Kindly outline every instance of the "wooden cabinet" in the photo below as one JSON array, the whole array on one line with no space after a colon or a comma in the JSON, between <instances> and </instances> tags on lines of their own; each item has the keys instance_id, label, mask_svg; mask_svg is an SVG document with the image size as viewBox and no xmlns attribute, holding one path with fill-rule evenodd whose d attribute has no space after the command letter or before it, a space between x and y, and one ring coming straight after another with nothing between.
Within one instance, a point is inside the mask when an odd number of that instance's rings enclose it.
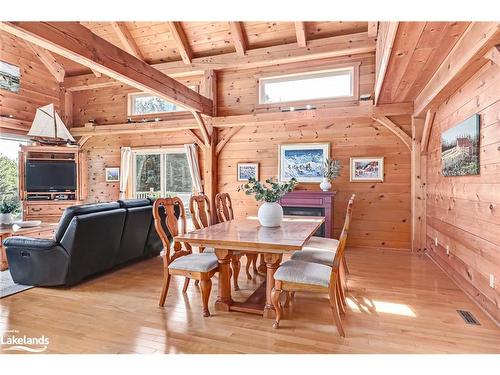
<instances>
[{"instance_id":1,"label":"wooden cabinet","mask_svg":"<svg viewBox=\"0 0 500 375\"><path fill-rule=\"evenodd\" d=\"M19 156L19 174L20 178L19 185L20 198L23 208L23 220L40 220L47 223L57 223L65 209L70 206L81 204L87 198L87 167L85 154L81 153L78 147L66 146L22 146ZM28 191L26 187L26 164L30 161L41 161L71 161L75 163L76 169L76 189L69 191L57 191L35 192ZM58 199L59 195L65 195L71 199Z\"/></svg>"}]
</instances>

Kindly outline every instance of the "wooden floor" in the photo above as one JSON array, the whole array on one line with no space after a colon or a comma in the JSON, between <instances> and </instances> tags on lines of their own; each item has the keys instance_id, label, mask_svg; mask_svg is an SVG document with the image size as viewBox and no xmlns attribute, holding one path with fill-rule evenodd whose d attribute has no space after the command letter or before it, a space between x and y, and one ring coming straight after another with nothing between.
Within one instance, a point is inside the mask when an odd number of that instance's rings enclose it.
<instances>
[{"instance_id":1,"label":"wooden floor","mask_svg":"<svg viewBox=\"0 0 500 375\"><path fill-rule=\"evenodd\" d=\"M273 330L271 321L255 315L215 312L213 306L217 292L216 278L210 302L213 316L206 318L201 317L200 290L191 283L187 295L181 294L182 278L175 278L164 309L158 307L162 273L161 258L156 258L137 263L71 288L36 288L1 300L0 330L18 329L21 335L34 336L46 335L51 341L47 352L54 353L340 353L500 353L500 329L456 287L454 283L426 257L397 252L356 249L348 249L348 260L351 270L349 308L345 319L346 339L339 338L333 324L326 296L297 294L294 304L286 313L279 330ZM480 320L481 326L465 325L455 309L468 309ZM256 287L257 280L247 282L243 271L240 275L240 286L243 290L234 295L242 297Z\"/></svg>"}]
</instances>

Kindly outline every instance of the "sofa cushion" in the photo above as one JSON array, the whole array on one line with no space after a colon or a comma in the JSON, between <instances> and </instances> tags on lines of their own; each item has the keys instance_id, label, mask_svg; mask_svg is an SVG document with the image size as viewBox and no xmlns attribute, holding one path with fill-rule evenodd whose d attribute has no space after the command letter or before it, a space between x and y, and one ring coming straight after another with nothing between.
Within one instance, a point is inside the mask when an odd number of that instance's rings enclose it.
<instances>
[{"instance_id":1,"label":"sofa cushion","mask_svg":"<svg viewBox=\"0 0 500 375\"><path fill-rule=\"evenodd\" d=\"M118 202L122 208L131 208L148 206L152 206L152 202L148 199L127 199L125 200L118 200Z\"/></svg>"},{"instance_id":2,"label":"sofa cushion","mask_svg":"<svg viewBox=\"0 0 500 375\"><path fill-rule=\"evenodd\" d=\"M126 209L127 212L119 250L118 250L114 264L119 264L144 255L145 247L152 219L152 208L148 201L146 206L133 206Z\"/></svg>"},{"instance_id":3,"label":"sofa cushion","mask_svg":"<svg viewBox=\"0 0 500 375\"><path fill-rule=\"evenodd\" d=\"M328 287L329 285L332 268L318 263L312 263L295 260L290 260L283 263L274 274L275 280L310 285L314 285Z\"/></svg>"},{"instance_id":4,"label":"sofa cushion","mask_svg":"<svg viewBox=\"0 0 500 375\"><path fill-rule=\"evenodd\" d=\"M191 254L177 258L169 265L168 269L174 269L187 271L198 272L208 272L214 269L218 266L218 260L214 253L197 253L195 254Z\"/></svg>"},{"instance_id":5,"label":"sofa cushion","mask_svg":"<svg viewBox=\"0 0 500 375\"><path fill-rule=\"evenodd\" d=\"M75 216L87 214L112 210L120 208L120 204L117 202L109 202L105 203L97 203L81 205L73 206L66 208L59 222L55 235L55 241L60 242L67 228L71 221Z\"/></svg>"}]
</instances>

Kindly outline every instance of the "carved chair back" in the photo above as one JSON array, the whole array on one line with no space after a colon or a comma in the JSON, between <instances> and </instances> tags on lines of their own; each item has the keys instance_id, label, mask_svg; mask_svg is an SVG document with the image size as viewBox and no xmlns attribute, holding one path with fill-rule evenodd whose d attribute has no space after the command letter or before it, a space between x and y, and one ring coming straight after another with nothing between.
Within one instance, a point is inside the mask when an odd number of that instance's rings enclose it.
<instances>
[{"instance_id":1,"label":"carved chair back","mask_svg":"<svg viewBox=\"0 0 500 375\"><path fill-rule=\"evenodd\" d=\"M182 249L182 244L173 240L175 236L186 233L187 223L184 206L182 200L176 196L172 198L159 198L155 200L153 207L153 213L155 228L163 244L164 249L162 254L169 264L178 257L192 253L192 248L188 243L184 243L185 250ZM170 251L173 246L174 253L170 256Z\"/></svg>"},{"instance_id":2,"label":"carved chair back","mask_svg":"<svg viewBox=\"0 0 500 375\"><path fill-rule=\"evenodd\" d=\"M234 219L234 215L232 205L231 198L228 193L218 193L215 198L216 210L217 218L219 222L224 222L229 221Z\"/></svg>"},{"instance_id":3,"label":"carved chair back","mask_svg":"<svg viewBox=\"0 0 500 375\"><path fill-rule=\"evenodd\" d=\"M330 288L334 288L339 280L340 270L340 266L343 262L343 258L345 255L345 251L348 233L349 228L352 215L353 202L355 195L352 195L347 207L347 211L344 226L340 235L339 242L333 262L331 275L330 280Z\"/></svg>"},{"instance_id":4,"label":"carved chair back","mask_svg":"<svg viewBox=\"0 0 500 375\"><path fill-rule=\"evenodd\" d=\"M211 217L210 202L207 196L203 194L198 195L193 195L190 199L189 206L192 217L193 223L196 229L200 229L205 228L211 225Z\"/></svg>"}]
</instances>

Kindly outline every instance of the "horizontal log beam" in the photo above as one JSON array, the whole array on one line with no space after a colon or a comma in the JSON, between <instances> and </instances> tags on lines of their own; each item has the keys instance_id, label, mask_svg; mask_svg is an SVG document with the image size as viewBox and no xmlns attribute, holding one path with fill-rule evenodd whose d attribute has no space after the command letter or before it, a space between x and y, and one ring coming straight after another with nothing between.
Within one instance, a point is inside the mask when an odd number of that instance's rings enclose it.
<instances>
[{"instance_id":1,"label":"horizontal log beam","mask_svg":"<svg viewBox=\"0 0 500 375\"><path fill-rule=\"evenodd\" d=\"M472 22L434 74L415 100L415 116L419 117L423 117L428 109L435 109L451 95L477 71L486 61L484 57L488 50L495 45L500 43L500 23L496 22Z\"/></svg>"},{"instance_id":2,"label":"horizontal log beam","mask_svg":"<svg viewBox=\"0 0 500 375\"><path fill-rule=\"evenodd\" d=\"M202 118L204 126L217 128L253 126L258 125L267 125L287 123L301 122L305 120L311 121L320 119L353 118L371 118L375 116L385 116L410 115L414 112L412 103L396 103L377 106L371 105L359 105L319 109L306 111L286 112L275 112L247 115L241 115L218 117L206 117ZM82 127L73 127L70 131L74 137L89 136L105 136L115 134L121 134L182 131L191 130L201 130L199 124L194 117L180 120L169 120L147 123L130 123L103 125L87 124Z\"/></svg>"},{"instance_id":3,"label":"horizontal log beam","mask_svg":"<svg viewBox=\"0 0 500 375\"><path fill-rule=\"evenodd\" d=\"M200 112L206 115L212 116L212 100L208 99L154 68L96 35L87 28L76 22L0 22L0 29L62 56L144 92L149 92L191 110Z\"/></svg>"},{"instance_id":4,"label":"horizontal log beam","mask_svg":"<svg viewBox=\"0 0 500 375\"><path fill-rule=\"evenodd\" d=\"M375 51L375 43L366 33L361 33L311 40L307 42L307 47L300 47L295 43L255 49L245 51L245 55L241 55L237 52L205 57L193 58L190 65L180 61L152 64L151 66L172 77L177 78L195 75L203 75L206 70L235 69L241 69L287 63L334 57L338 57L356 54L370 53ZM67 90L75 91L100 88L123 84L105 77L101 80L93 80L90 74L71 77L66 77L64 84Z\"/></svg>"}]
</instances>

